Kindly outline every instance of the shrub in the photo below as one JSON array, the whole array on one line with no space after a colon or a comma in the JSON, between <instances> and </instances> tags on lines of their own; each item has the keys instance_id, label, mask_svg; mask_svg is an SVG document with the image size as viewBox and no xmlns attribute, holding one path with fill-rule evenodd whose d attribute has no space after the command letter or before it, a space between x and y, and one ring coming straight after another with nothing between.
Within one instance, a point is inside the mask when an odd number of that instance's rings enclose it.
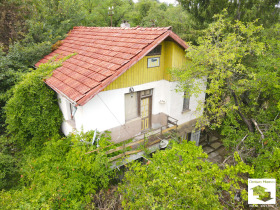
<instances>
[{"instance_id":1,"label":"shrub","mask_svg":"<svg viewBox=\"0 0 280 210\"><path fill-rule=\"evenodd\" d=\"M68 137L56 140L54 139L44 143L45 147L41 155L37 158L32 156L26 159L25 163L20 170L20 179L21 189L15 190L11 190L8 192L3 191L0 195L0 200L2 200L2 207L6 209L38 209L42 208L47 209L79 209L84 208L87 204L91 202L95 193L102 188L107 188L114 172L110 168L108 159L104 152L84 154L96 148L96 146L90 145L80 142L81 139L86 140L92 139L93 131L87 133L78 135L72 135ZM102 147L108 144L108 140L102 135L99 143Z\"/></svg>"},{"instance_id":2,"label":"shrub","mask_svg":"<svg viewBox=\"0 0 280 210\"><path fill-rule=\"evenodd\" d=\"M223 200L226 194L226 199L232 201L228 202L241 208L242 202L234 204L233 199L237 190L240 190L244 196L244 200L246 200L247 191L240 189L240 184L248 182L238 175L245 173L252 173L254 170L239 160L238 154L235 156L238 163L234 166L227 166L222 170L217 165L207 161L207 154L203 152L201 147L196 147L193 142L184 142L181 144L173 143L172 148L168 150L156 152L146 166L136 162L129 167L130 171L126 173L122 184L119 189L123 196L122 206L126 209L215 209L223 209Z\"/></svg>"},{"instance_id":3,"label":"shrub","mask_svg":"<svg viewBox=\"0 0 280 210\"><path fill-rule=\"evenodd\" d=\"M17 141L18 145L22 147L29 143L36 145L40 145L44 142L59 134L60 126L62 122L62 114L59 108L56 93L46 85L43 81L52 71L61 65L62 61L58 62L49 62L45 64L41 64L36 70L32 70L31 72L24 75L22 79L12 90L12 95L5 107L7 130ZM68 58L67 56L64 60Z\"/></svg>"}]
</instances>

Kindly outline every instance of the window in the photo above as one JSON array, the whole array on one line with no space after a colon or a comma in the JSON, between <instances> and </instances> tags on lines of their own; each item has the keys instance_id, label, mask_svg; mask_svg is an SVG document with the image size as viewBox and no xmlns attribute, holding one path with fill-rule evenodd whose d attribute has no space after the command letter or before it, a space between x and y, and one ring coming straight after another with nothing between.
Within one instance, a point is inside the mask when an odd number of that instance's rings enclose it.
<instances>
[{"instance_id":1,"label":"window","mask_svg":"<svg viewBox=\"0 0 280 210\"><path fill-rule=\"evenodd\" d=\"M183 105L183 111L191 110L189 108L190 101L190 97L188 93L184 92Z\"/></svg>"},{"instance_id":2,"label":"window","mask_svg":"<svg viewBox=\"0 0 280 210\"><path fill-rule=\"evenodd\" d=\"M151 57L153 58L148 58L147 61L147 66L148 68L159 67L160 65L160 57Z\"/></svg>"},{"instance_id":3,"label":"window","mask_svg":"<svg viewBox=\"0 0 280 210\"><path fill-rule=\"evenodd\" d=\"M157 55L161 55L161 50L162 46L160 45L159 45L156 47L151 51L146 55L148 56Z\"/></svg>"},{"instance_id":4,"label":"window","mask_svg":"<svg viewBox=\"0 0 280 210\"><path fill-rule=\"evenodd\" d=\"M148 90L141 91L141 98L147 97L152 95L152 89L148 89Z\"/></svg>"}]
</instances>

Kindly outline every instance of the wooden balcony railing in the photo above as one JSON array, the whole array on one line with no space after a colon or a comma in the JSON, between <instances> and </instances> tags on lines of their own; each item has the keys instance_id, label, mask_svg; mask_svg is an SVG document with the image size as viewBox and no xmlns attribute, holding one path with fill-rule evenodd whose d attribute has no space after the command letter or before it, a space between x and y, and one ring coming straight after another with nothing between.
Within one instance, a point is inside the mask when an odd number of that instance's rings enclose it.
<instances>
[{"instance_id":1,"label":"wooden balcony railing","mask_svg":"<svg viewBox=\"0 0 280 210\"><path fill-rule=\"evenodd\" d=\"M173 130L177 130L178 125L177 124L178 120L169 116L168 116L167 120L167 124L159 128L150 130L147 132L141 134L134 137L134 141L130 142L127 140L120 143L117 143L106 146L107 147L98 148L92 151L85 153L88 154L100 151L105 149L109 149L105 153L106 155L111 156L110 161L114 161L118 159L126 157L140 152L160 142L163 138L162 134L169 132ZM117 154L112 156L111 155L109 155L113 153ZM114 147L116 148L110 149L108 148L113 147Z\"/></svg>"}]
</instances>

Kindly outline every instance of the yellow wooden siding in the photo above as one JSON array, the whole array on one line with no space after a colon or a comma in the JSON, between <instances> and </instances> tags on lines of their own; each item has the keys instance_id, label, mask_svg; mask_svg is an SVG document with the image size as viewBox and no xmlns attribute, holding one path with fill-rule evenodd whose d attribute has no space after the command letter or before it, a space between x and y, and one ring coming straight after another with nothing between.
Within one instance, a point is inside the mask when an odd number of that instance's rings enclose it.
<instances>
[{"instance_id":1,"label":"yellow wooden siding","mask_svg":"<svg viewBox=\"0 0 280 210\"><path fill-rule=\"evenodd\" d=\"M185 56L186 53L184 49L183 49L178 45L174 43L173 42L174 47L173 54L172 65L173 63L172 67L181 67L187 60Z\"/></svg>"},{"instance_id":2,"label":"yellow wooden siding","mask_svg":"<svg viewBox=\"0 0 280 210\"><path fill-rule=\"evenodd\" d=\"M165 65L164 68L164 79L170 81L171 78L169 72L173 65L172 62L173 60L174 48L175 50L174 46L177 45L173 42L169 41L165 41L164 44L166 48L166 50L164 52L165 59L164 64Z\"/></svg>"},{"instance_id":3,"label":"yellow wooden siding","mask_svg":"<svg viewBox=\"0 0 280 210\"><path fill-rule=\"evenodd\" d=\"M175 43L171 41L165 41L161 43L162 47L162 51L161 55L149 56L144 57L134 65L118 78L108 86L104 90L104 91L134 86L150 82L157 81L165 79L166 80L170 80L170 77L168 73L168 69L175 66L182 65L185 60L185 51ZM160 67L147 68L147 62L148 58L152 58L154 57L160 57Z\"/></svg>"}]
</instances>

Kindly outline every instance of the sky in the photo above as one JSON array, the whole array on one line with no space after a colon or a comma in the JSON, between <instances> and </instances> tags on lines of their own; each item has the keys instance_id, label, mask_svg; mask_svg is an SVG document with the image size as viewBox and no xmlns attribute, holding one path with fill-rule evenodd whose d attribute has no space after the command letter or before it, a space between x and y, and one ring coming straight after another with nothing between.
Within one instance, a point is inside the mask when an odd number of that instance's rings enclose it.
<instances>
[{"instance_id":1,"label":"sky","mask_svg":"<svg viewBox=\"0 0 280 210\"><path fill-rule=\"evenodd\" d=\"M159 0L160 2L164 2L169 4L172 3L170 4L175 4L176 0Z\"/></svg>"},{"instance_id":2,"label":"sky","mask_svg":"<svg viewBox=\"0 0 280 210\"><path fill-rule=\"evenodd\" d=\"M160 0L158 1L163 3L164 2L170 4L175 4L176 2L176 0ZM134 2L138 2L138 0L133 0Z\"/></svg>"}]
</instances>

